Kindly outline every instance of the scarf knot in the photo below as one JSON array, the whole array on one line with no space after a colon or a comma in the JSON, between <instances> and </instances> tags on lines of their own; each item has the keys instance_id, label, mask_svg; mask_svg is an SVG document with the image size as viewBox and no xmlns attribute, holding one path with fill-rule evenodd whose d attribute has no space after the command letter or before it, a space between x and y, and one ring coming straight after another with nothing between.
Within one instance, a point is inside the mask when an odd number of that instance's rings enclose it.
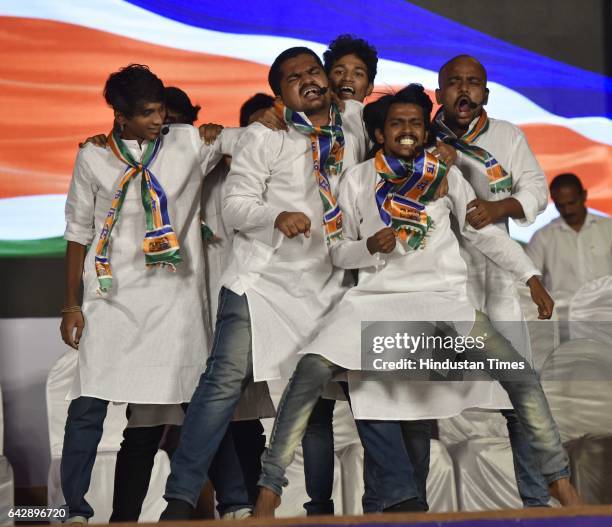
<instances>
[{"instance_id":1,"label":"scarf knot","mask_svg":"<svg viewBox=\"0 0 612 527\"><path fill-rule=\"evenodd\" d=\"M475 140L486 132L489 127L489 120L486 111L483 109L481 114L464 135L457 137L444 123L444 113L441 107L434 118L434 123L437 137L444 142L451 145L471 158L483 164L488 178L490 192L494 194L501 192L510 192L512 188L512 176L506 172L500 163L486 150L473 144Z\"/></svg>"},{"instance_id":2,"label":"scarf knot","mask_svg":"<svg viewBox=\"0 0 612 527\"><path fill-rule=\"evenodd\" d=\"M138 174L142 174L141 185L141 199L145 213L146 229L142 247L145 255L145 263L146 267L157 266L168 266L171 270L175 270L175 266L182 261L177 237L173 229L169 218L166 195L161 185L149 168L162 146L162 136L158 137L155 141L148 144L141 161L136 161L117 132L113 131L108 138L108 143L115 156L127 165L123 176L114 194L113 200L101 231L96 250L95 266L99 284L98 293L101 294L109 291L112 285L112 273L110 264L109 253L112 230L118 221L129 184Z\"/></svg>"},{"instance_id":3,"label":"scarf knot","mask_svg":"<svg viewBox=\"0 0 612 527\"><path fill-rule=\"evenodd\" d=\"M429 229L433 227L434 222L425 211L426 204L434 199L435 193L440 183L445 177L447 170L446 165L428 152L421 153L414 159L407 161L388 155L381 148L375 155L375 166L377 173L380 178L376 186L375 197L380 216L384 223L393 228L398 238L407 244L408 248L415 250L424 246L424 241Z\"/></svg>"}]
</instances>

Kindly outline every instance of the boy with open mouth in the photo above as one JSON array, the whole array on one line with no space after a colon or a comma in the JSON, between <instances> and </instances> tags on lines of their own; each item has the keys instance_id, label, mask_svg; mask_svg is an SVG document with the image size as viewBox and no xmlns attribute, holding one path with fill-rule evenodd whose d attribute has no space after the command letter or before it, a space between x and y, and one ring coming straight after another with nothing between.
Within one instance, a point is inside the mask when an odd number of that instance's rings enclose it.
<instances>
[{"instance_id":1,"label":"boy with open mouth","mask_svg":"<svg viewBox=\"0 0 612 527\"><path fill-rule=\"evenodd\" d=\"M286 481L284 473L302 436L310 413L326 384L337 374L348 370L351 385L351 373L362 369L361 344L361 321L382 320L417 320L448 321L460 333L485 340L484 350L471 349L465 351L467 359L496 359L524 364L524 370L503 374L487 366L485 370L491 377L499 379L508 394L527 433L544 475L551 486L574 490L568 479L568 460L561 444L560 437L536 374L507 340L498 333L484 314L472 307L466 292L467 270L450 224L450 213L454 215L464 235L481 251L528 285L541 318L550 318L554 303L537 278L538 272L520 247L498 228L486 227L478 231L465 222L467 205L474 197L474 192L455 167L450 169L423 149L429 131L432 103L421 86L411 85L393 96L386 96L376 103L376 122L368 123L381 147L374 158L351 169L344 176L339 191L339 202L343 220L342 235L331 247L332 262L340 268L360 268L359 284L345 295L314 339L305 349L280 403L270 445L262 459L261 491L255 511L255 516L272 516ZM408 464L405 451L386 451L386 464L378 467L377 478L384 509L385 502L410 474L401 472ZM423 383L402 382L401 390L414 397L434 401L438 412L445 412L457 397L453 389L446 391L446 383ZM435 190L446 173L450 191L446 198L432 201ZM398 405L389 409L399 420L410 414L411 407ZM353 410L357 418L361 402L350 386ZM419 497L407 495L405 502L414 502ZM377 419L391 419L383 415Z\"/></svg>"}]
</instances>

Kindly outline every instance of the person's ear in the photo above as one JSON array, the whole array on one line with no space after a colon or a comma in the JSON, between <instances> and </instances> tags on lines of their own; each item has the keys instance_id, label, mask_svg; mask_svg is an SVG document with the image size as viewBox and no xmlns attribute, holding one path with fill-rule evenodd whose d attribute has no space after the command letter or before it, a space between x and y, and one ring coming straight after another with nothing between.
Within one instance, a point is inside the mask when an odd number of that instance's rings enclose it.
<instances>
[{"instance_id":1,"label":"person's ear","mask_svg":"<svg viewBox=\"0 0 612 527\"><path fill-rule=\"evenodd\" d=\"M483 103L483 106L487 104L488 103L489 89L487 88L485 88L485 95L482 105Z\"/></svg>"},{"instance_id":2,"label":"person's ear","mask_svg":"<svg viewBox=\"0 0 612 527\"><path fill-rule=\"evenodd\" d=\"M586 203L587 199L587 191L585 188L582 193L582 197L583 203Z\"/></svg>"},{"instance_id":3,"label":"person's ear","mask_svg":"<svg viewBox=\"0 0 612 527\"><path fill-rule=\"evenodd\" d=\"M376 128L374 133L375 135L376 142L379 144L384 144L384 135L381 129L377 128Z\"/></svg>"},{"instance_id":4,"label":"person's ear","mask_svg":"<svg viewBox=\"0 0 612 527\"><path fill-rule=\"evenodd\" d=\"M125 127L127 120L127 119L124 114L116 110L114 112L115 123L118 125L119 130L122 131Z\"/></svg>"},{"instance_id":5,"label":"person's ear","mask_svg":"<svg viewBox=\"0 0 612 527\"><path fill-rule=\"evenodd\" d=\"M368 87L366 93L366 97L371 95L373 91L373 88L374 86L372 82L371 81L368 85Z\"/></svg>"},{"instance_id":6,"label":"person's ear","mask_svg":"<svg viewBox=\"0 0 612 527\"><path fill-rule=\"evenodd\" d=\"M438 87L435 91L435 96L436 102L438 105L442 105L441 96L441 89L439 88Z\"/></svg>"}]
</instances>

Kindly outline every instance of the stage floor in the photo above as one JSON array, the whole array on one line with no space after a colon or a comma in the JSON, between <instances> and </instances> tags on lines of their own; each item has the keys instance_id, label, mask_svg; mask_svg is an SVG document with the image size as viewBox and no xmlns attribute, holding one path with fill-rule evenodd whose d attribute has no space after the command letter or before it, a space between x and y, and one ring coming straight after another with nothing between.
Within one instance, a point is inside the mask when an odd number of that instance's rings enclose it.
<instances>
[{"instance_id":1,"label":"stage floor","mask_svg":"<svg viewBox=\"0 0 612 527\"><path fill-rule=\"evenodd\" d=\"M508 510L481 512L469 512L430 514L429 513L401 514L382 514L362 516L330 516L275 519L256 519L233 521L210 521L170 522L163 525L182 527L210 527L214 526L233 527L262 527L266 526L283 527L315 526L324 527L340 526L377 527L389 526L398 527L402 526L415 527L574 527L612 527L612 506L586 506L575 508ZM117 527L144 527L160 524L113 524Z\"/></svg>"}]
</instances>

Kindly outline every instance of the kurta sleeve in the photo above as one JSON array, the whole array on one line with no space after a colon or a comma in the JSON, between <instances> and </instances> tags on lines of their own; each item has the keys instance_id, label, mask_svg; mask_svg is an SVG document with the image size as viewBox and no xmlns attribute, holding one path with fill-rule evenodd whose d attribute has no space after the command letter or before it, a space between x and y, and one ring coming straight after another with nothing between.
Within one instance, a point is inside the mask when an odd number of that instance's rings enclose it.
<instances>
[{"instance_id":1,"label":"kurta sleeve","mask_svg":"<svg viewBox=\"0 0 612 527\"><path fill-rule=\"evenodd\" d=\"M544 234L541 229L533 235L526 248L526 252L535 265L543 275L545 272L545 245Z\"/></svg>"},{"instance_id":2,"label":"kurta sleeve","mask_svg":"<svg viewBox=\"0 0 612 527\"><path fill-rule=\"evenodd\" d=\"M462 235L477 249L502 268L510 272L517 281L526 282L530 277L541 274L518 243L511 239L505 230L493 225L488 225L478 230L474 229L466 220L467 204L476 197L473 189L465 180L456 167L451 167L448 177L449 189L449 196L452 206L452 212L456 217L460 227Z\"/></svg>"},{"instance_id":3,"label":"kurta sleeve","mask_svg":"<svg viewBox=\"0 0 612 527\"><path fill-rule=\"evenodd\" d=\"M64 235L65 240L78 243L87 246L93 241L95 234L94 222L95 218L95 199L97 191L92 172L85 160L88 150L96 147L88 145L79 151L75 163L66 203L65 209L66 229Z\"/></svg>"},{"instance_id":4,"label":"kurta sleeve","mask_svg":"<svg viewBox=\"0 0 612 527\"><path fill-rule=\"evenodd\" d=\"M525 217L520 219L515 218L514 221L523 226L527 226L533 223L538 215L544 211L548 202L548 188L545 175L530 148L523 132L517 129L517 134L513 146L510 168L513 180L512 187L512 197L521 203Z\"/></svg>"},{"instance_id":5,"label":"kurta sleeve","mask_svg":"<svg viewBox=\"0 0 612 527\"><path fill-rule=\"evenodd\" d=\"M259 124L253 124L246 129L237 143L232 161L225 194L222 211L223 219L228 228L243 232L259 233L259 240L273 246L275 230L274 224L276 219L283 209L271 206L265 202L264 196L271 173L271 161L279 155L282 142L281 133L269 130Z\"/></svg>"},{"instance_id":6,"label":"kurta sleeve","mask_svg":"<svg viewBox=\"0 0 612 527\"><path fill-rule=\"evenodd\" d=\"M214 142L210 146L200 139L198 130L194 129L196 133L197 137L194 139L198 153L198 158L202 173L204 177L210 173L213 169L225 155L232 155L241 136L245 128L224 128Z\"/></svg>"},{"instance_id":7,"label":"kurta sleeve","mask_svg":"<svg viewBox=\"0 0 612 527\"><path fill-rule=\"evenodd\" d=\"M370 190L364 187L360 172L359 166L348 170L342 175L338 191L338 203L342 212L343 220L343 239L333 243L330 248L332 263L337 267L345 269L356 269L380 265L383 261L376 255L372 255L367 248L367 239L362 239L360 229L363 216L359 208L359 197L362 192Z\"/></svg>"}]
</instances>

